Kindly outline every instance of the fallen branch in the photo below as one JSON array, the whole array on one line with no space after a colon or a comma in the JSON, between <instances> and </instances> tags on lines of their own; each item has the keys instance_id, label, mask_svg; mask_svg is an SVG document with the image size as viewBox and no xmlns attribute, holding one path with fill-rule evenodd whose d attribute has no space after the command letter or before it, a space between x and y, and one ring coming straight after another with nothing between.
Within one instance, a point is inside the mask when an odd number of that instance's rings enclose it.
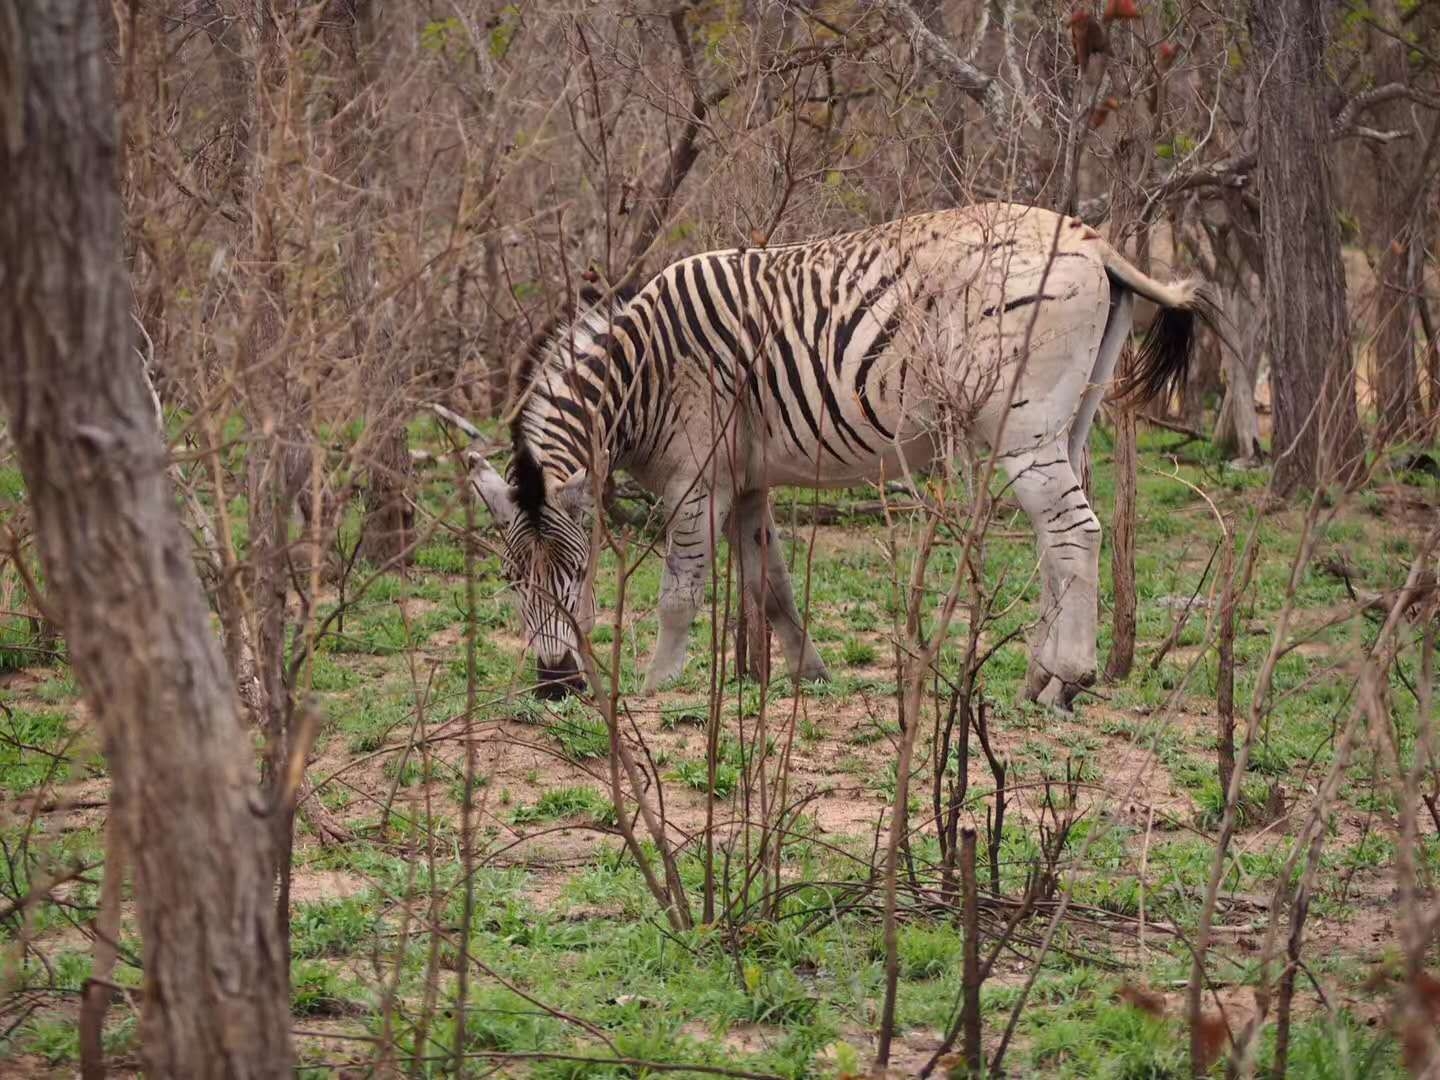
<instances>
[{"instance_id":1,"label":"fallen branch","mask_svg":"<svg viewBox=\"0 0 1440 1080\"><path fill-rule=\"evenodd\" d=\"M1155 416L1149 413L1141 413L1140 418L1148 423L1173 433L1186 436L1188 441L1208 441L1208 437L1203 432L1171 420Z\"/></svg>"}]
</instances>

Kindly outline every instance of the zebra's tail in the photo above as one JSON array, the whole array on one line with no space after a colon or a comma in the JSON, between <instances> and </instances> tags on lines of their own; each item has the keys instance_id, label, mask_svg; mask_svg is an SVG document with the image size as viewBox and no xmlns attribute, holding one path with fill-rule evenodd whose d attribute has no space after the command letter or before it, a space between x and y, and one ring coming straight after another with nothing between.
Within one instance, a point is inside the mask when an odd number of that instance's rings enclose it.
<instances>
[{"instance_id":1,"label":"zebra's tail","mask_svg":"<svg viewBox=\"0 0 1440 1080\"><path fill-rule=\"evenodd\" d=\"M1108 246L1104 256L1105 268L1113 289L1123 289L1152 300L1160 309L1150 326L1129 371L1118 379L1114 393L1117 398L1142 403L1166 396L1186 379L1198 320L1224 339L1221 309L1212 286L1200 279L1189 279L1167 284L1148 277Z\"/></svg>"}]
</instances>

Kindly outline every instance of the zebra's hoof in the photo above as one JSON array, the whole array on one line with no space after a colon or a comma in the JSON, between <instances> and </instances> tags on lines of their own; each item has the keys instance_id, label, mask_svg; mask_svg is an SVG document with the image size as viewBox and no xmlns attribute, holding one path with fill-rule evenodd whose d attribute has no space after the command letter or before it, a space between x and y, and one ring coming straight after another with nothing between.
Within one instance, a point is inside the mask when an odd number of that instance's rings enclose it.
<instances>
[{"instance_id":1,"label":"zebra's hoof","mask_svg":"<svg viewBox=\"0 0 1440 1080\"><path fill-rule=\"evenodd\" d=\"M1064 703L1064 683L1057 677L1051 676L1038 691L1028 686L1025 694L1026 698L1040 705L1062 711L1068 711L1068 705Z\"/></svg>"},{"instance_id":2,"label":"zebra's hoof","mask_svg":"<svg viewBox=\"0 0 1440 1080\"><path fill-rule=\"evenodd\" d=\"M642 687L642 695L648 697L653 696L680 678L683 671L683 664L680 668L668 671L658 671L654 669L648 671Z\"/></svg>"},{"instance_id":3,"label":"zebra's hoof","mask_svg":"<svg viewBox=\"0 0 1440 1080\"><path fill-rule=\"evenodd\" d=\"M817 666L801 669L794 677L794 681L798 684L813 682L828 682L832 680L827 668L822 664Z\"/></svg>"},{"instance_id":4,"label":"zebra's hoof","mask_svg":"<svg viewBox=\"0 0 1440 1080\"><path fill-rule=\"evenodd\" d=\"M1068 712L1073 710L1073 703L1082 692L1095 683L1096 675L1092 672L1080 676L1076 681L1063 683L1060 698L1060 707Z\"/></svg>"},{"instance_id":5,"label":"zebra's hoof","mask_svg":"<svg viewBox=\"0 0 1440 1080\"><path fill-rule=\"evenodd\" d=\"M1026 699L1065 714L1073 713L1073 702L1086 688L1095 682L1094 674L1089 674L1074 682L1067 682L1056 676L1051 676L1042 688L1037 692L1027 687Z\"/></svg>"},{"instance_id":6,"label":"zebra's hoof","mask_svg":"<svg viewBox=\"0 0 1440 1080\"><path fill-rule=\"evenodd\" d=\"M1046 696L1059 691L1052 691L1052 686L1060 681L1032 657L1027 667L1023 693L1023 700L1047 704Z\"/></svg>"}]
</instances>

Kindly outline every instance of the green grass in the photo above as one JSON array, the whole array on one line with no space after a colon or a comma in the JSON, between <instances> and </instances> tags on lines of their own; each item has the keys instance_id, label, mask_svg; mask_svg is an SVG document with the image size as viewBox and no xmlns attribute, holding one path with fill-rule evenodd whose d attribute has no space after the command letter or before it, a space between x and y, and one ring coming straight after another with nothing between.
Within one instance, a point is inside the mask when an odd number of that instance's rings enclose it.
<instances>
[{"instance_id":1,"label":"green grass","mask_svg":"<svg viewBox=\"0 0 1440 1080\"><path fill-rule=\"evenodd\" d=\"M710 790L719 798L728 798L737 789L741 776L741 771L738 766L725 762L716 762L713 788L707 763L703 760L690 760L677 763L674 775L677 780L690 789L701 792Z\"/></svg>"},{"instance_id":2,"label":"green grass","mask_svg":"<svg viewBox=\"0 0 1440 1080\"><path fill-rule=\"evenodd\" d=\"M340 956L354 952L363 943L369 940L377 926L378 916L374 901L367 898L350 898L335 901L300 903L294 906L291 919L291 939L292 955L299 959Z\"/></svg>"},{"instance_id":3,"label":"green grass","mask_svg":"<svg viewBox=\"0 0 1440 1080\"><path fill-rule=\"evenodd\" d=\"M0 716L0 787L15 795L30 791L43 784L67 780L72 774L72 761L62 753L70 745L71 723L66 714L57 711L7 707Z\"/></svg>"},{"instance_id":4,"label":"green grass","mask_svg":"<svg viewBox=\"0 0 1440 1080\"><path fill-rule=\"evenodd\" d=\"M556 741L566 756L574 761L579 762L608 756L610 751L610 735L605 723L599 718L572 708L568 715L554 717L547 724L545 729L548 735Z\"/></svg>"},{"instance_id":5,"label":"green grass","mask_svg":"<svg viewBox=\"0 0 1440 1080\"><path fill-rule=\"evenodd\" d=\"M510 814L511 823L519 825L572 818L582 818L605 824L613 823L615 815L613 805L609 799L592 787L577 786L548 789L539 798L535 804L516 806Z\"/></svg>"},{"instance_id":6,"label":"green grass","mask_svg":"<svg viewBox=\"0 0 1440 1080\"><path fill-rule=\"evenodd\" d=\"M785 752L801 762L777 861L783 899L763 912L742 865L748 838L731 830L742 812L758 813L757 791L742 787L761 716L761 686L730 678L711 701L708 614L692 635L690 664L677 690L651 701L635 694L654 638L659 558L634 573L618 642L630 724L655 737L642 781L653 806L663 794L679 850L675 870L696 913L704 883L702 811L712 789L717 803L717 923L690 931L671 928L622 842L607 790L610 731L591 707L509 696L523 666L512 650L516 619L494 558L479 558L476 732L482 734L471 938L459 949L466 893L460 858L465 696L463 551L451 533L420 548L410 574L379 577L315 653L309 677L325 718L312 779L346 769L318 798L357 833L354 842L325 848L303 833L296 873L344 872L361 882L353 896L293 905L292 1007L296 1017L378 1037L380 1000L394 987L390 1033L401 1056L415 1046L431 960L431 895L441 932L430 1049L453 1040L456 967L470 956L469 1050L597 1056L596 1042L500 982L603 1029L621 1054L810 1077L864 1072L884 981L884 949L871 882L877 821L898 783L892 649L896 578L879 543L883 529L859 519L826 531L806 582L804 548L784 545L834 682L792 691L777 648L765 717L770 773ZM1174 654L1152 671L1149 657L1199 578L1219 534L1207 507L1186 484L1142 470L1138 535L1139 653L1134 674L1067 718L1016 702L1027 660L1022 636L1038 596L1025 524L1008 509L983 554L984 577L1001 595L986 641L1022 631L987 664L982 683L1013 798L1026 799L1077 769L1089 785L1116 785L1120 760L1153 752L1177 809L1147 817L1082 793L1080 815L1059 863L1082 919L1066 920L1035 983L1007 1063L1011 1075L1134 1078L1187 1076L1185 1035L1176 1017L1151 1018L1114 998L1122 978L1164 986L1188 975L1188 950L1160 925L1193 935L1222 805L1214 759L1214 655L1198 664L1180 721L1161 720L1188 660ZM1283 827L1254 828L1274 783L1294 805L1332 762L1334 722L1348 706L1347 682L1332 669L1348 647L1374 641L1371 626L1332 629L1277 665L1274 706L1244 778L1246 816L1223 894L1269 896L1282 872L1291 834ZM0 691L0 790L12 798L84 779L101 768L68 667L40 667L4 646L29 626L0 622L0 671L24 669L25 689ZM928 1038L948 1023L959 986L963 939L934 886L939 849L930 824L930 701L910 798L916 825L904 868L926 882L925 903L905 901L900 924L897 1016L902 1037ZM0 1050L72 1070L76 1059L72 1002L90 969L73 929L93 918L93 880L28 913L26 930L47 957L14 966L15 983L49 995ZM1312 917L1343 921L1362 886L1373 903L1394 862L1394 803L1363 754L1350 775L1312 904ZM1403 1076L1389 1031L1346 1013L1325 1017L1308 985L1292 1039L1292 1078ZM1 826L0 905L61 867L101 858L99 824L44 815ZM1299 519L1292 509L1262 522L1263 555L1242 606L1236 690L1243 717L1283 597ZM1367 590L1393 586L1415 546L1372 490L1322 530L1321 551L1346 553ZM1235 472L1191 446L1179 473L1223 502L1244 535L1262 473ZM1335 999L1383 1011L1386 1002L1361 984L1373 943L1344 940L1331 954L1306 956ZM1001 892L1018 897L1041 852L1032 804L1007 814L998 852ZM984 1029L993 1040L1005 1023L1028 965L1006 951L982 995ZM989 891L986 814L992 782L975 743L963 822L979 829L981 889ZM1306 616L1346 603L1344 583L1314 568L1302 576L1297 597ZM1255 976L1256 960L1230 933L1217 945L1211 975L1240 987ZM605 1063L545 1061L526 1066L537 1077L635 1075ZM615 559L599 567L600 643L614 643ZM1389 693L1400 745L1412 747L1417 725L1408 688L1397 678ZM1165 472L1175 437L1144 433L1141 461ZM937 600L958 555L947 541L924 580ZM1095 492L1103 521L1114 498L1107 456L1096 453ZM948 678L959 669L967 611L939 662ZM115 1014L107 1038L116 1052L133 1047L133 1023ZM713 786L705 760L706 720L722 724ZM1209 611L1197 609L1179 639L1182 650L1200 644ZM1150 931L1145 956L1133 947L1142 899ZM405 753L412 731L432 737L429 775L417 745ZM1021 927L1022 954L1045 929L1044 914ZM643 820L635 822L638 844L664 876ZM814 496L782 494L776 516L789 534L787 509ZM421 494L431 511L444 506L448 480ZM1440 870L1440 844L1428 843L1420 858L1431 874ZM410 660L427 695L421 733ZM0 923L6 947L17 947L18 920ZM843 505L874 497L860 491L826 494ZM377 804L400 789L382 830ZM1262 1072L1274 1047L1268 1031L1259 1047ZM116 979L134 985L141 976L123 963ZM853 804L838 818L832 788ZM1230 923L1265 917L1224 911Z\"/></svg>"}]
</instances>

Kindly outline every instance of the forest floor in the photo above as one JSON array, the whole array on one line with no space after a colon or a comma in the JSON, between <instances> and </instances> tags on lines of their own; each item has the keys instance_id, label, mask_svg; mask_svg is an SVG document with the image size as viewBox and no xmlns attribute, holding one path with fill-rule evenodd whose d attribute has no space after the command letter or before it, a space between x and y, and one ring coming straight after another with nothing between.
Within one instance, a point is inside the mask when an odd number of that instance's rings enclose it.
<instances>
[{"instance_id":1,"label":"forest floor","mask_svg":"<svg viewBox=\"0 0 1440 1080\"><path fill-rule=\"evenodd\" d=\"M634 694L653 636L659 558L649 557L631 581L621 648L628 713L658 775L682 881L699 913L707 813L718 821L717 902L733 916L694 930L672 929L621 845L609 796L609 736L597 713L576 699L554 704L527 697L514 615L492 556L478 562L474 803L477 826L466 1038L467 1072L550 1076L638 1076L644 1069L542 1055L609 1056L792 1076L853 1074L868 1068L884 988L884 948L872 871L897 780L893 617L897 593L883 525L872 518L814 527L799 522L812 494L794 493L776 511L832 682L792 690L777 656L764 710L772 778L788 756L787 802L796 805L779 865L777 910L766 913L742 880L747 832L729 824L760 815L754 748L762 703L759 684L726 680L713 799L706 764L710 623L702 616L684 680L652 700ZM979 830L981 890L1018 898L1060 814L1072 823L1054 868L1069 905L1049 952L1036 961L1053 903L1025 922L982 988L984 1044L993 1054L1016 1002L1025 1001L1005 1062L1010 1076L1159 1077L1188 1075L1181 1000L1223 803L1216 770L1216 655L1204 646L1219 527L1207 498L1262 543L1253 582L1240 603L1236 696L1242 717L1288 590L1304 506L1260 509L1267 472L1232 469L1173 433L1142 435L1138 542L1139 645L1133 674L1084 698L1070 716L1019 703L1024 643L1001 644L982 675L993 751L1008 764L1009 807L992 866L987 849L995 780L976 744L964 819ZM448 1069L466 886L460 857L467 747L464 553L451 534L422 548L410 574L378 577L321 643L308 676L325 718L308 775L347 840L323 843L300 824L291 883L294 1029L307 1075L361 1075L388 1044L401 1067L436 1076ZM1363 601L1399 583L1440 498L1434 478L1381 468L1371 486L1345 499L1295 586L1296 621L1246 778L1247 806L1222 889L1208 1003L1238 1032L1255 1007L1251 993L1268 925L1287 916L1270 906L1305 800L1332 761L1336 723L1350 693L1349 659L1376 633ZM1403 1076L1389 1024L1388 976L1396 959L1393 810L1360 753L1336 805L1311 907L1290 1057L1291 1078ZM67 667L11 650L0 678L1 907L58 869L102 862L107 789L99 746ZM4 952L0 1071L6 1075L73 1075L78 1057L77 994L88 973L98 870L0 923ZM963 940L942 902L917 902L917 890L903 903L894 1075L912 1075L934 1052L956 1011ZM1024 518L1002 503L985 555L986 581L1017 601L986 633L998 641L1033 617L1033 542ZM940 858L930 799L935 763L924 735L911 788L912 862L922 879ZM106 1043L120 1072L136 1066L136 1004L125 997L112 1006ZM140 986L134 912L127 899L116 983ZM616 575L611 557L600 574L599 652L607 655ZM1113 503L1108 448L1097 434L1095 486L1102 521ZM1434 823L1422 815L1424 872L1440 861ZM1101 656L1109 650L1109 554L1106 550ZM1166 1009L1136 1009L1129 987L1145 986ZM833 505L874 499L873 492L822 494ZM435 477L427 505L444 506L448 485Z\"/></svg>"}]
</instances>

